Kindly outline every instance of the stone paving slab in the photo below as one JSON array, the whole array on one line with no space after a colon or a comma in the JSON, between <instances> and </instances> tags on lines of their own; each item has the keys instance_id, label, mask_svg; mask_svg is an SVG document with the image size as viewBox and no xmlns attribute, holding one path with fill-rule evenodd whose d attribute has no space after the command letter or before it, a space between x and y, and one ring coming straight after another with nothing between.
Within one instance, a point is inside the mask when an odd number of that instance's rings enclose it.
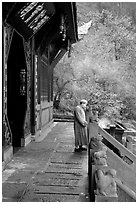
<instances>
[{"instance_id":1,"label":"stone paving slab","mask_svg":"<svg viewBox=\"0 0 138 204\"><path fill-rule=\"evenodd\" d=\"M72 144L68 144L64 143L66 144L62 143L64 144L60 144L56 150L56 152L71 152L69 153L74 152L74 149Z\"/></svg>"},{"instance_id":2,"label":"stone paving slab","mask_svg":"<svg viewBox=\"0 0 138 204\"><path fill-rule=\"evenodd\" d=\"M75 164L77 163L73 164L75 163L58 163L54 162L56 163L51 163L49 164L49 168L57 168L62 169L60 168L65 169L82 169L82 164L80 163Z\"/></svg>"},{"instance_id":3,"label":"stone paving slab","mask_svg":"<svg viewBox=\"0 0 138 204\"><path fill-rule=\"evenodd\" d=\"M69 167L69 165L61 164L56 165L58 164L50 164L46 170L45 169L45 173L48 172L63 173L74 174L81 175L81 168L75 168L72 166L71 168L71 164Z\"/></svg>"},{"instance_id":4,"label":"stone paving slab","mask_svg":"<svg viewBox=\"0 0 138 204\"><path fill-rule=\"evenodd\" d=\"M78 185L78 179L72 179L68 178L70 179L64 178L44 178L46 179L41 180L43 179L37 179L39 180L35 179L33 182L33 184L37 185L38 186L64 186L68 187L70 186L77 187Z\"/></svg>"},{"instance_id":5,"label":"stone paving slab","mask_svg":"<svg viewBox=\"0 0 138 204\"><path fill-rule=\"evenodd\" d=\"M27 186L27 183L22 182L18 183L11 182L11 183L6 182L6 183L3 184L2 195L3 193L3 198L5 201L6 202L8 200L12 200L12 202L15 201L13 202L19 201L17 200L21 197L25 190ZM8 195L7 193L8 191Z\"/></svg>"},{"instance_id":6,"label":"stone paving slab","mask_svg":"<svg viewBox=\"0 0 138 204\"><path fill-rule=\"evenodd\" d=\"M48 201L53 202L77 202L79 198L79 196L77 195L58 195L50 194L52 195L47 195L47 196L43 198L44 202L50 202Z\"/></svg>"},{"instance_id":7,"label":"stone paving slab","mask_svg":"<svg viewBox=\"0 0 138 204\"><path fill-rule=\"evenodd\" d=\"M79 195L80 193L79 188L74 187L70 186L71 187L67 187L63 186L65 187L58 185L60 186L36 186L35 184L34 191L36 194L54 194L69 195Z\"/></svg>"},{"instance_id":8,"label":"stone paving slab","mask_svg":"<svg viewBox=\"0 0 138 204\"><path fill-rule=\"evenodd\" d=\"M33 189L31 190L32 189L27 189L26 192L23 197L20 198L19 202L43 202L43 199L44 195L43 194L41 195L37 195L35 194Z\"/></svg>"},{"instance_id":9,"label":"stone paving slab","mask_svg":"<svg viewBox=\"0 0 138 204\"><path fill-rule=\"evenodd\" d=\"M40 180L50 179L54 178L52 179L69 179L74 180L72 179L76 180L80 180L80 177L79 176L81 175L71 174L66 173L62 174L64 173L54 172L55 173L49 172L44 173L46 172L38 172L38 174L36 174L34 178L37 178L35 179L42 181Z\"/></svg>"},{"instance_id":10,"label":"stone paving slab","mask_svg":"<svg viewBox=\"0 0 138 204\"><path fill-rule=\"evenodd\" d=\"M28 202L29 199L29 202L77 202L79 198L79 195L69 195L53 194L36 194L32 191L30 191L22 198L21 202Z\"/></svg>"},{"instance_id":11,"label":"stone paving slab","mask_svg":"<svg viewBox=\"0 0 138 204\"><path fill-rule=\"evenodd\" d=\"M8 178L8 182L28 182L30 178L34 175L35 172L33 171L22 170L18 170L18 171Z\"/></svg>"},{"instance_id":12,"label":"stone paving slab","mask_svg":"<svg viewBox=\"0 0 138 204\"><path fill-rule=\"evenodd\" d=\"M49 172L56 173L65 173L72 174L80 176L83 174L80 172L80 169L63 169L59 168L61 169L57 168L52 167L54 168L52 168L48 167L46 171L45 172L45 173Z\"/></svg>"},{"instance_id":13,"label":"stone paving slab","mask_svg":"<svg viewBox=\"0 0 138 204\"><path fill-rule=\"evenodd\" d=\"M70 162L74 163L83 162L81 160L85 157L86 157L87 154L85 154L79 153L81 154L75 153L73 152L72 154L68 153L65 154L61 153L56 153L55 151L55 155L54 153L51 159L51 162L64 162L62 163L67 162L71 163Z\"/></svg>"},{"instance_id":14,"label":"stone paving slab","mask_svg":"<svg viewBox=\"0 0 138 204\"><path fill-rule=\"evenodd\" d=\"M16 202L18 200L15 198L9 197L7 198L3 197L2 200L2 202Z\"/></svg>"}]
</instances>

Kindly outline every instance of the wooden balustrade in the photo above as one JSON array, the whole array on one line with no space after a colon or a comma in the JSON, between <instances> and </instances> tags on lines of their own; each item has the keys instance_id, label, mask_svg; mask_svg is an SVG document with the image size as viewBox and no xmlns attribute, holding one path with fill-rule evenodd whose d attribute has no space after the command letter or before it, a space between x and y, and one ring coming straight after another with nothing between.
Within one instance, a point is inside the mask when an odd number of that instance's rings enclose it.
<instances>
[{"instance_id":1,"label":"wooden balustrade","mask_svg":"<svg viewBox=\"0 0 138 204\"><path fill-rule=\"evenodd\" d=\"M115 155L114 158L116 161L113 162L121 164L121 168L125 170L123 171L126 171L126 174L121 173L121 177L118 178L124 183L131 189L133 193L132 197L136 197L134 196L135 192L135 185L134 187L132 186L136 184L133 181L136 179L131 177L135 177L136 171L136 156L119 142L112 136L103 129L102 128L98 126L97 122L94 122L90 121L88 125L88 139L89 143L88 150L88 165L89 185L89 189L90 199L91 201L100 202L106 202L104 201L111 202L116 202L117 200L117 196L109 197L104 197L100 195L99 196L95 195L94 190L95 192L95 185L94 176L97 169L107 169L109 168L107 164L107 166L101 165L96 165L92 164L92 157L91 159L92 151L94 151L95 150L91 150L91 139L97 137L98 135L101 136L114 146L116 148L120 151L120 152L122 156L127 158L131 161L130 165L129 165L113 152L110 150L106 151L111 155L111 159L113 159L112 155ZM111 166L117 171L120 173L120 168L118 171L119 166L115 165ZM127 183L128 181L128 184L132 182L129 182L130 178L134 184L133 184L129 186ZM128 174L131 175L129 179L127 178L125 178ZM111 161L110 158L109 161ZM118 182L117 185L119 185Z\"/></svg>"},{"instance_id":2,"label":"wooden balustrade","mask_svg":"<svg viewBox=\"0 0 138 204\"><path fill-rule=\"evenodd\" d=\"M113 137L103 129L102 128L98 126L98 124L94 122L90 122L88 126L88 137L90 141L90 138L96 136L94 135L99 134L109 142L115 147L120 150L120 151L122 155L127 157L128 158L132 161L135 166L136 162L136 156L130 151L120 143Z\"/></svg>"}]
</instances>

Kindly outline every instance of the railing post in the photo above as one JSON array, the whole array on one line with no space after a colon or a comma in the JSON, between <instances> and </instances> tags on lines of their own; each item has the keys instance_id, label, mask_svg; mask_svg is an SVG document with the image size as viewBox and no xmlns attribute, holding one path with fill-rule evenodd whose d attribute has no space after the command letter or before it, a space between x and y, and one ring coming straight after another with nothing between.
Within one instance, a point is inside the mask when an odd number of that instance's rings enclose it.
<instances>
[{"instance_id":1,"label":"railing post","mask_svg":"<svg viewBox=\"0 0 138 204\"><path fill-rule=\"evenodd\" d=\"M127 136L126 139L126 145L127 149L131 151L132 153L133 151L133 140L131 136Z\"/></svg>"},{"instance_id":2,"label":"railing post","mask_svg":"<svg viewBox=\"0 0 138 204\"><path fill-rule=\"evenodd\" d=\"M111 202L116 202L118 199L118 197L116 193L115 192L112 196L111 194L104 196L101 194L97 194L97 185L95 179L96 172L99 170L104 171L110 170L111 169L107 166L106 157L107 157L106 154L107 147L100 141L102 141L102 137L99 134L99 128L98 124L90 120L89 122L88 129L88 136L89 140L88 149L88 167L89 185L89 189L90 201L95 202L106 202L104 201ZM102 185L104 186L104 182ZM103 177L104 179L104 174ZM115 189L116 191L116 188Z\"/></svg>"},{"instance_id":3,"label":"railing post","mask_svg":"<svg viewBox=\"0 0 138 204\"><path fill-rule=\"evenodd\" d=\"M88 127L88 135L89 139L88 150L88 167L89 185L89 189L90 201L95 202L106 202L104 201L110 202L114 202L118 200L118 198L117 194L105 196L104 194L104 196L100 194L95 193L97 189L96 190L97 186L95 179L96 172L99 170L103 171L104 168L104 171L110 170L111 169L107 166L106 157L107 157L106 154L107 147L100 141L102 141L102 137L99 134L99 128L98 124L91 121L90 120ZM104 187L104 182L103 185Z\"/></svg>"}]
</instances>

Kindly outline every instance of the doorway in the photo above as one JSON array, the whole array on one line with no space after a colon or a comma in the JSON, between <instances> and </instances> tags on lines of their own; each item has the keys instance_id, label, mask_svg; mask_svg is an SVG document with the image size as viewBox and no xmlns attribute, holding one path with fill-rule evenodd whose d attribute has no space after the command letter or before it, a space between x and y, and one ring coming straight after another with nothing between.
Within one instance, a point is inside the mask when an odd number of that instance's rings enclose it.
<instances>
[{"instance_id":1,"label":"doorway","mask_svg":"<svg viewBox=\"0 0 138 204\"><path fill-rule=\"evenodd\" d=\"M7 113L11 130L12 134L12 144L13 148L16 147L20 147L21 145L21 138L24 138L24 123L26 111L27 104L26 103L27 99L26 88L27 81L26 83L26 70L27 72L23 42L23 38L14 31L12 40L9 53L7 64ZM24 84L23 82L24 79Z\"/></svg>"}]
</instances>

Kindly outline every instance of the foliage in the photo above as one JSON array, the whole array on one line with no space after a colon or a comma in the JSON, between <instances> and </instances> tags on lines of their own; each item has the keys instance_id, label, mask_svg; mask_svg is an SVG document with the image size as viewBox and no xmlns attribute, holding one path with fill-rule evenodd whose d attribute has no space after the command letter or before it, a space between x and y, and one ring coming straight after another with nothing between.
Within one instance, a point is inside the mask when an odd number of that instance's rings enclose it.
<instances>
[{"instance_id":1,"label":"foliage","mask_svg":"<svg viewBox=\"0 0 138 204\"><path fill-rule=\"evenodd\" d=\"M92 26L88 34L80 41L74 45L71 58L67 58L67 53L56 67L54 75L54 87L55 99L59 98L60 107L63 107L70 111L73 111L74 106L78 103L80 99L85 98L93 104L93 108L98 110L100 116L106 116L121 119L129 118L135 119L136 95L136 46L135 24L132 22L133 18L129 15L118 16L111 11L104 9L101 10L103 11L93 10L81 19L92 18Z\"/></svg>"}]
</instances>

